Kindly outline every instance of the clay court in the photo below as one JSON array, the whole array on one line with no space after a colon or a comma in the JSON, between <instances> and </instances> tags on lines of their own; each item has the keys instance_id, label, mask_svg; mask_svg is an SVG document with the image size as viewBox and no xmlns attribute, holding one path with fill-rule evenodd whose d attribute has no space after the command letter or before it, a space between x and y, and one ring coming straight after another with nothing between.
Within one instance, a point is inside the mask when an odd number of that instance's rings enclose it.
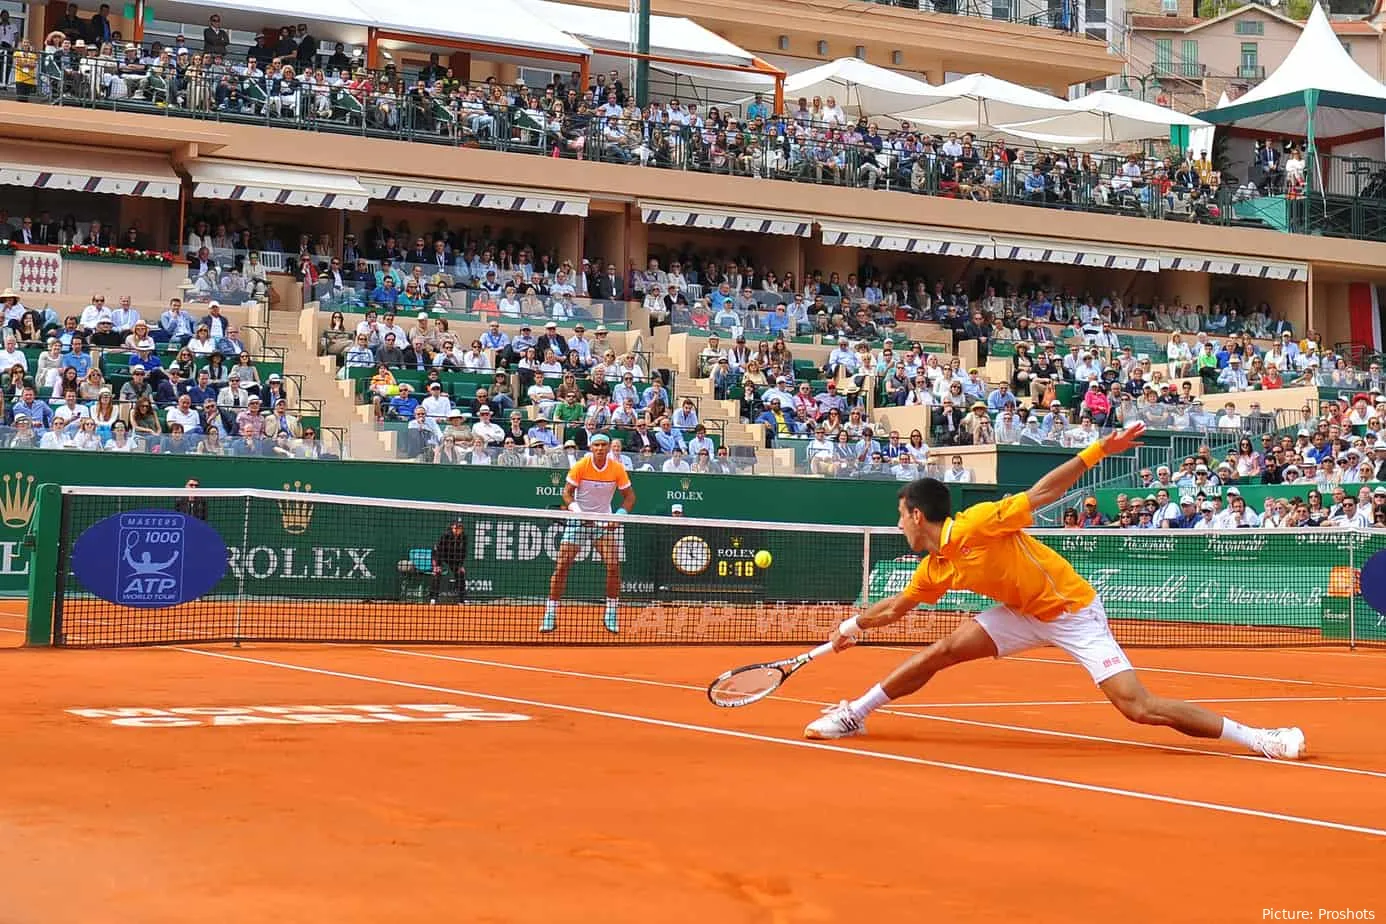
<instances>
[{"instance_id":1,"label":"clay court","mask_svg":"<svg viewBox=\"0 0 1386 924\"><path fill-rule=\"evenodd\" d=\"M1047 651L946 672L917 699L872 716L869 737L822 745L798 737L821 705L858 692L906 653L896 648L859 648L805 668L772 699L738 711L710 707L703 686L725 667L798 651L798 647L436 648L248 643L91 651L18 648L1 652L6 779L0 863L7 872L1 920L17 922L117 921L844 922L894 919L961 921L1262 921L1268 910L1386 914L1386 738L1386 654L1376 650L1133 651L1152 688L1203 702L1252 724L1300 723L1309 735L1311 759L1281 764L1124 722L1060 653ZM0 641L18 645L22 619L4 616Z\"/></svg>"}]
</instances>

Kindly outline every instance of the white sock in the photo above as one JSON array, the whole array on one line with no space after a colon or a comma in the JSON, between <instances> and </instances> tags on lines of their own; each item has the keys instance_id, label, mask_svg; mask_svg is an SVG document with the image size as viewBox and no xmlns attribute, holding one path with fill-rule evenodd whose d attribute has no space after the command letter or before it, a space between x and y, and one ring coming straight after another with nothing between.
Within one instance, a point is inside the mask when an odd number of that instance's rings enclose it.
<instances>
[{"instance_id":1,"label":"white sock","mask_svg":"<svg viewBox=\"0 0 1386 924\"><path fill-rule=\"evenodd\" d=\"M1256 750L1256 741L1261 732L1259 729L1243 725L1225 717L1220 739L1233 741L1251 750Z\"/></svg>"},{"instance_id":2,"label":"white sock","mask_svg":"<svg viewBox=\"0 0 1386 924\"><path fill-rule=\"evenodd\" d=\"M606 609L608 613L616 613L618 606L618 599L612 598L607 598L606 603Z\"/></svg>"},{"instance_id":3,"label":"white sock","mask_svg":"<svg viewBox=\"0 0 1386 924\"><path fill-rule=\"evenodd\" d=\"M863 719L871 712L889 702L890 698L884 691L880 684L877 684L860 697L849 704L849 710L858 720Z\"/></svg>"},{"instance_id":4,"label":"white sock","mask_svg":"<svg viewBox=\"0 0 1386 924\"><path fill-rule=\"evenodd\" d=\"M556 616L557 610L557 601L550 599L546 601L545 616L551 618Z\"/></svg>"}]
</instances>

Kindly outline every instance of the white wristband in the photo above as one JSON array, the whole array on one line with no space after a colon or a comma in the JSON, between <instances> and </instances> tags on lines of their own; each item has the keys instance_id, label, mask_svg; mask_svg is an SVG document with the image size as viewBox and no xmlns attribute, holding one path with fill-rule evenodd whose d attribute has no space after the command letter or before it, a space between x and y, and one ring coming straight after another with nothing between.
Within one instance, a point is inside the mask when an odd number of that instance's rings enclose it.
<instances>
[{"instance_id":1,"label":"white wristband","mask_svg":"<svg viewBox=\"0 0 1386 924\"><path fill-rule=\"evenodd\" d=\"M839 625L838 630L840 635L854 638L859 635L862 630L855 615L845 620Z\"/></svg>"}]
</instances>

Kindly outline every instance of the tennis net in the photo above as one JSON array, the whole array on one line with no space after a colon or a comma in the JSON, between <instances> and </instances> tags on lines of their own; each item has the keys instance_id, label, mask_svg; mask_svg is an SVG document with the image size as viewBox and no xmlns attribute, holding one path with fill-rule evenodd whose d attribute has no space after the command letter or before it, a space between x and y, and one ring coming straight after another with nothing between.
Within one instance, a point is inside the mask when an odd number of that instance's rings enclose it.
<instances>
[{"instance_id":1,"label":"tennis net","mask_svg":"<svg viewBox=\"0 0 1386 924\"><path fill-rule=\"evenodd\" d=\"M234 641L544 644L742 644L819 642L853 607L903 590L917 562L897 529L645 516L580 517L567 511L442 504L316 494L306 484L285 491L63 488L55 513L35 516L36 543L57 545L50 572L32 572L40 608L51 602L52 644L83 647ZM1368 557L1386 547L1386 533L1317 529L1304 530L1160 531L1136 530L1034 531L1098 588L1119 641L1136 646L1386 645L1386 622L1358 594L1357 572ZM971 593L954 592L869 639L878 643L928 643L991 602ZM551 631L544 631L546 598L565 546L575 553ZM608 579L620 581L612 633L607 626ZM602 554L620 566L610 575Z\"/></svg>"}]
</instances>

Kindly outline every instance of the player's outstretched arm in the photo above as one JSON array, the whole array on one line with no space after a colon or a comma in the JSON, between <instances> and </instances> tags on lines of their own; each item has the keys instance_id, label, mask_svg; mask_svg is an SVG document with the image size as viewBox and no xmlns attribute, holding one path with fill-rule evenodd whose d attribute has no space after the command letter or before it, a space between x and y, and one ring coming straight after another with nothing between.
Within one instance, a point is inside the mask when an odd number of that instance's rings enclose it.
<instances>
[{"instance_id":1,"label":"player's outstretched arm","mask_svg":"<svg viewBox=\"0 0 1386 924\"><path fill-rule=\"evenodd\" d=\"M856 643L856 635L860 632L885 626L895 622L902 618L917 606L919 601L905 594L899 594L880 600L868 607L866 611L845 621L830 634L830 641L838 652Z\"/></svg>"},{"instance_id":2,"label":"player's outstretched arm","mask_svg":"<svg viewBox=\"0 0 1386 924\"><path fill-rule=\"evenodd\" d=\"M1073 458L1053 470L1038 481L1027 493L1032 511L1060 500L1073 487L1084 472L1100 463L1105 457L1122 453L1138 445L1140 436L1144 433L1145 424L1138 422L1122 430L1110 434L1082 450Z\"/></svg>"}]
</instances>

